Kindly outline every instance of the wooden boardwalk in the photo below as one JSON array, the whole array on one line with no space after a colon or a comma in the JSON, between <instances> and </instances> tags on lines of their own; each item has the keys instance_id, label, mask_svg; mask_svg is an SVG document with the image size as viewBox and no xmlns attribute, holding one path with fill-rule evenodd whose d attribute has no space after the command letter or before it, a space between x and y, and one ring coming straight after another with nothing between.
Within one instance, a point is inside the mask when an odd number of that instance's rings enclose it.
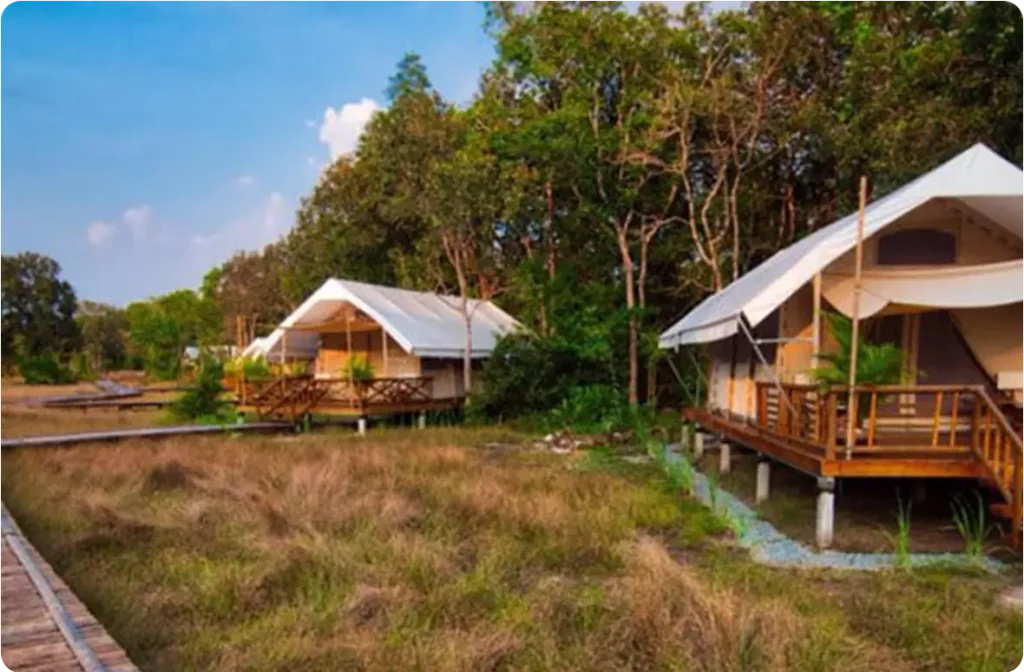
<instances>
[{"instance_id":1,"label":"wooden boardwalk","mask_svg":"<svg viewBox=\"0 0 1024 672\"><path fill-rule=\"evenodd\" d=\"M0 658L9 669L19 672L82 670L89 672L107 670L122 672L137 670L126 654L22 535L4 507L2 513L2 555L0 559Z\"/></svg>"},{"instance_id":2,"label":"wooden boardwalk","mask_svg":"<svg viewBox=\"0 0 1024 672\"><path fill-rule=\"evenodd\" d=\"M65 446L83 443L115 441L131 439L150 438L154 439L187 435L254 432L278 432L291 430L294 426L283 422L258 422L234 425L187 425L89 432L85 433L53 435L40 435L0 439L0 448L12 448L38 446Z\"/></svg>"}]
</instances>

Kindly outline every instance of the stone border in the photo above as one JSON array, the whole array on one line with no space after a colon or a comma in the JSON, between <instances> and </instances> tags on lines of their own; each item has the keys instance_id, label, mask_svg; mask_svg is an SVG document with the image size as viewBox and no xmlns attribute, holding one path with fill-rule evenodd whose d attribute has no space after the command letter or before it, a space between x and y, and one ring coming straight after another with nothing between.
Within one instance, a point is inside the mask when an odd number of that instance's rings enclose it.
<instances>
[{"instance_id":1,"label":"stone border","mask_svg":"<svg viewBox=\"0 0 1024 672\"><path fill-rule=\"evenodd\" d=\"M749 550L752 558L759 563L780 567L876 570L898 567L895 553L859 553L835 551L817 551L785 535L730 492L718 487L714 497L715 509L728 518L736 534L739 545ZM978 563L962 553L911 553L906 560L909 567L922 567L948 565L963 567L977 567ZM709 479L693 467L692 472L693 496L706 506L712 507L712 497ZM980 566L991 572L1002 570L1006 565L994 559L983 556ZM678 453L678 444L669 444L668 460L687 459Z\"/></svg>"}]
</instances>

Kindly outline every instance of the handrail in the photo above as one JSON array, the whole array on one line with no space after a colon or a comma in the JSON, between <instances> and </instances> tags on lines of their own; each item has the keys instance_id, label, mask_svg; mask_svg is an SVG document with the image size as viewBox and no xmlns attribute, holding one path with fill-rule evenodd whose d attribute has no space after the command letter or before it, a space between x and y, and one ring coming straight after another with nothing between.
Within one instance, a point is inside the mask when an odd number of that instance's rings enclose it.
<instances>
[{"instance_id":1,"label":"handrail","mask_svg":"<svg viewBox=\"0 0 1024 672\"><path fill-rule=\"evenodd\" d=\"M986 418L989 422L994 417L996 424L994 428L986 421L984 442L976 438L972 443L972 449L989 473L992 480L1010 507L1011 527L1011 543L1019 543L1022 524L1022 504L1024 504L1024 481L1022 471L1024 464L1024 447L1020 436L1009 423L1002 411L984 388L979 387L976 391L976 398L981 400L987 412ZM989 439L993 429L997 430L991 458L989 456ZM980 437L980 429L976 426L972 432L975 437ZM1004 440L1009 443L1009 451L1003 451ZM980 413L975 413L974 423L980 422ZM1007 464L1005 452L1010 452L1010 464Z\"/></svg>"}]
</instances>

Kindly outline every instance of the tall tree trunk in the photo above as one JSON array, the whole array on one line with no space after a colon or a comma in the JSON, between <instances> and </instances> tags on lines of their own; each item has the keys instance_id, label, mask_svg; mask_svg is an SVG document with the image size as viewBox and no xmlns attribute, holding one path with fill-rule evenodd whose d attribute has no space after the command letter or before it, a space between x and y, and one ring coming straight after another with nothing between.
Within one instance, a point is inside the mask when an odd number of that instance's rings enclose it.
<instances>
[{"instance_id":1,"label":"tall tree trunk","mask_svg":"<svg viewBox=\"0 0 1024 672\"><path fill-rule=\"evenodd\" d=\"M628 398L630 405L637 406L638 400L638 328L635 310L636 304L634 267L632 261L625 228L620 228L618 242L624 278L626 305L629 314L628 321L628 357L629 361Z\"/></svg>"}]
</instances>

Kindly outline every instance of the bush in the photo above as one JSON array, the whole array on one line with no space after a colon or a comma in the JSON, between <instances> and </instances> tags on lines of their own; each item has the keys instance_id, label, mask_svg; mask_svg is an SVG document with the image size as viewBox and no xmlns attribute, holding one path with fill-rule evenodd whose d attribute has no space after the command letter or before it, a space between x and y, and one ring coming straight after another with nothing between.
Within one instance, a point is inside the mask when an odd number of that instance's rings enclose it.
<instances>
[{"instance_id":1,"label":"bush","mask_svg":"<svg viewBox=\"0 0 1024 672\"><path fill-rule=\"evenodd\" d=\"M19 359L18 368L25 382L29 384L63 384L74 383L77 379L73 371L64 365L52 354L26 356Z\"/></svg>"},{"instance_id":2,"label":"bush","mask_svg":"<svg viewBox=\"0 0 1024 672\"><path fill-rule=\"evenodd\" d=\"M346 378L349 378L355 381L368 381L374 379L374 371L366 356L358 353L354 353L342 368L341 375Z\"/></svg>"},{"instance_id":3,"label":"bush","mask_svg":"<svg viewBox=\"0 0 1024 672\"><path fill-rule=\"evenodd\" d=\"M194 386L184 393L171 407L171 414L179 419L193 421L202 418L207 421L210 417L224 418L229 421L229 405L219 397L224 391L222 383L224 368L221 362L212 357L206 356L201 359L198 374Z\"/></svg>"},{"instance_id":4,"label":"bush","mask_svg":"<svg viewBox=\"0 0 1024 672\"><path fill-rule=\"evenodd\" d=\"M484 415L493 418L508 419L540 414L546 414L568 402L571 406L568 412L575 414L578 406L593 403L583 397L587 394L607 396L612 381L604 362L598 360L582 349L563 339L538 337L528 333L517 333L501 338L491 356L485 363L481 375L483 383L481 391L474 400ZM575 401L569 401L572 389L584 389L599 385L603 391L590 393L577 391ZM589 411L579 408L580 414L585 415Z\"/></svg>"},{"instance_id":5,"label":"bush","mask_svg":"<svg viewBox=\"0 0 1024 672\"><path fill-rule=\"evenodd\" d=\"M254 357L237 357L225 363L223 367L225 374L235 377L242 376L248 381L260 381L269 380L272 376L269 365L264 357L260 356Z\"/></svg>"}]
</instances>

